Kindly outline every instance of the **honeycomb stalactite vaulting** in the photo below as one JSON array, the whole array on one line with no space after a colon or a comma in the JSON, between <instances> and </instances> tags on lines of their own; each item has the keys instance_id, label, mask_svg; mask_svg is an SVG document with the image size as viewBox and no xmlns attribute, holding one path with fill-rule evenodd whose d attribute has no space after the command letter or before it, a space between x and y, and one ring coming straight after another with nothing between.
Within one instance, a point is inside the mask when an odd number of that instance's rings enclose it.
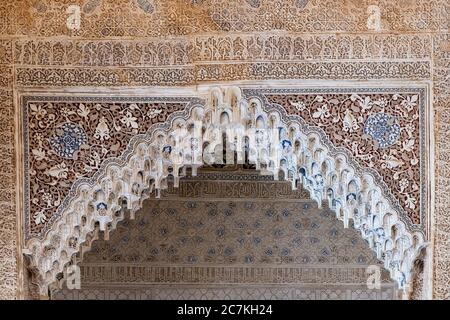
<instances>
[{"instance_id":1,"label":"honeycomb stalactite vaulting","mask_svg":"<svg viewBox=\"0 0 450 320\"><path fill-rule=\"evenodd\" d=\"M412 263L425 244L424 234L419 231L412 231L388 198L385 190L379 186L375 177L362 169L347 152L340 151L317 131L299 121L297 117L288 115L285 110L266 104L257 97L243 97L239 88L231 87L223 91L219 88L212 89L205 105L193 104L189 111L173 117L162 126L155 125L144 135L135 135L122 157L109 159L92 178L77 181L76 187L66 201L60 216L54 223L43 239L33 238L28 241L27 253L31 260L31 267L37 269L37 280L43 295L54 284L58 275L70 261L73 254L88 249L95 238L96 224L107 234L123 219L124 209L130 210L132 218L153 189L159 196L160 190L166 188L169 175L174 177L174 186L178 187L180 177L185 175L188 167L195 176L198 168L212 159L223 141L217 138L217 130L227 133L226 149L233 150L234 156L226 155L225 164L243 163L248 162L254 164L257 170L271 174L277 180L280 175L291 183L294 190L300 183L320 206L325 200L347 228L350 224L350 220L375 252L399 287L408 291L411 278ZM67 134L63 129L61 134L70 135L70 139L64 139L67 152L62 152L59 156L65 156L74 149L82 147L78 140L85 138L80 129L73 132L72 126ZM276 142L263 136L271 130L277 132ZM202 132L202 127L195 126L201 122L206 130L202 135L202 140L198 140L197 131ZM228 137L230 127L235 131ZM255 130L255 135L248 134ZM249 144L244 143L248 138Z\"/></svg>"}]
</instances>

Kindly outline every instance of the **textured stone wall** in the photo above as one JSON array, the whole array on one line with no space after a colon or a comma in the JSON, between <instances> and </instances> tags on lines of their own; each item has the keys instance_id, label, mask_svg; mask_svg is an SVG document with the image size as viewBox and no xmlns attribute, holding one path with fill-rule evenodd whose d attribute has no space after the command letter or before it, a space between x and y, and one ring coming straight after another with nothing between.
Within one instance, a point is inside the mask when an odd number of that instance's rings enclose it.
<instances>
[{"instance_id":1,"label":"textured stone wall","mask_svg":"<svg viewBox=\"0 0 450 320\"><path fill-rule=\"evenodd\" d=\"M70 0L52 1L8 0L0 2L0 165L0 209L2 213L0 229L0 298L13 298L17 297L18 269L16 257L17 238L16 225L20 212L16 212L16 174L15 155L21 152L15 148L13 95L16 93L38 88L48 90L66 87L87 87L168 85L173 86L197 84L207 82L251 79L256 81L269 79L354 80L406 81L411 80L431 81L433 90L434 123L430 124L435 130L435 178L434 215L431 221L431 244L435 249L433 269L434 298L450 299L450 192L448 188L450 179L449 159L450 99L450 70L449 3L445 0L417 0L397 1L381 0L323 1L319 0L301 1L233 1L213 0L191 1L121 0ZM79 4L81 9L81 29L74 31L68 30L66 7L71 4ZM368 5L378 5L381 13L381 31L367 30Z\"/></svg>"}]
</instances>

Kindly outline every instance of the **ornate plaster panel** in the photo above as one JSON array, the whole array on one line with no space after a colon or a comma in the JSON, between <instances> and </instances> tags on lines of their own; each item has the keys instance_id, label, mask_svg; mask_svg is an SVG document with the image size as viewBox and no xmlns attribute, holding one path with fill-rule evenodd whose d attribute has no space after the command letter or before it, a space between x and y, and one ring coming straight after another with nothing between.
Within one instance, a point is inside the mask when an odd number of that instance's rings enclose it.
<instances>
[{"instance_id":1,"label":"ornate plaster panel","mask_svg":"<svg viewBox=\"0 0 450 320\"><path fill-rule=\"evenodd\" d=\"M3 22L0 34L8 34L38 36L48 36L69 35L89 38L120 37L132 37L184 35L206 32L215 32L242 31L251 32L271 30L279 30L307 32L327 31L338 32L363 32L367 30L367 7L374 3L367 0L337 1L322 1L318 0L300 1L254 1L240 0L232 1L220 0L182 1L122 0L118 1L102 0L76 0L55 2L48 0L42 0L31 3L26 0L2 2L0 9L3 14ZM381 7L381 30L407 32L436 31L448 29L448 2L444 0L395 1L383 0L375 2ZM79 5L82 12L82 29L70 31L66 27L66 7L69 3Z\"/></svg>"},{"instance_id":2,"label":"ornate plaster panel","mask_svg":"<svg viewBox=\"0 0 450 320\"><path fill-rule=\"evenodd\" d=\"M64 200L73 184L79 179L92 177L99 169L103 161L109 158L120 156L127 147L130 140L133 136L145 133L153 124L165 122L172 113L179 113L185 110L188 104L196 99L169 99L165 98L129 99L56 98L50 99L41 97L37 99L30 98L24 98L24 130L26 138L26 153L29 157L26 171L29 176L26 187L27 193L26 207L31 215L26 220L26 237L39 236L47 230L46 225L54 221L64 204Z\"/></svg>"},{"instance_id":3,"label":"ornate plaster panel","mask_svg":"<svg viewBox=\"0 0 450 320\"><path fill-rule=\"evenodd\" d=\"M433 103L436 110L436 169L435 167L436 177L435 218L434 222L435 242L435 259L433 267L434 293L437 298L450 300L450 199L449 195L450 171L448 164L450 160L449 134L450 130L450 76L450 33L436 35L433 40L435 52L433 80L435 93Z\"/></svg>"},{"instance_id":4,"label":"ornate plaster panel","mask_svg":"<svg viewBox=\"0 0 450 320\"><path fill-rule=\"evenodd\" d=\"M175 185L179 184L179 177L186 175L186 166L191 167L194 176L197 167L203 165L208 157L210 148L215 146L214 130L230 125L238 131L256 129L256 138L268 129L279 132L276 142L259 140L257 150L250 144L246 153L239 137L231 139L238 163L252 163L258 171L270 173L277 180L281 171L284 178L290 180L293 188L301 183L310 193L310 197L321 205L326 198L337 216L348 227L351 218L369 245L384 262L386 267L402 289L409 291L413 261L425 244L424 230L413 228L392 201L391 193L371 170L357 163L349 150L341 146L335 146L320 128L307 122L297 115L291 115L281 106L268 103L256 95L257 90L249 91L248 97L242 95L238 87L230 87L225 90L213 88L204 105L199 99L183 112L174 113L164 123L154 124L143 134L136 134L130 141L129 146L121 156L103 161L101 169L90 178L81 178L76 181L61 206L61 215L56 217L47 233L29 239L27 253L30 257L32 267L36 268L41 292L43 295L75 253L89 247L95 238L95 221L100 222L100 230L112 231L123 217L123 198L132 215L141 207L142 200L148 197L147 190L157 189L157 194L167 188L167 175L173 175ZM64 122L56 125L46 138L51 149L44 153L54 153L63 159L77 160L77 152L85 148L88 138L82 124ZM366 121L370 129L366 134L372 138L380 148L392 147L400 137L400 123L394 116L379 112L374 114L375 124L370 116ZM138 117L145 119L148 113L137 115L129 111L116 121L138 129ZM204 137L206 144L191 136L194 124L204 121ZM101 139L107 131L100 118L94 138ZM188 144L177 145L176 130L187 130L179 136ZM44 114L38 106L33 104L34 114L30 113L31 117ZM51 175L51 171L61 172L61 168L44 171L45 175L60 178L59 174ZM87 112L84 104L73 113ZM31 108L30 100L25 99L24 108ZM318 95L313 98L323 102L323 95ZM234 163L233 157L227 157L226 163ZM271 160L268 154L281 156ZM405 100L414 103L418 98L411 98ZM177 158L184 159L181 163L175 162ZM253 160L256 153L263 152ZM225 119L233 119L231 124ZM41 158L43 152L37 152ZM378 97L378 101L386 101ZM336 95L343 93L338 90ZM33 221L38 224L43 221Z\"/></svg>"},{"instance_id":5,"label":"ornate plaster panel","mask_svg":"<svg viewBox=\"0 0 450 320\"><path fill-rule=\"evenodd\" d=\"M292 90L270 90L261 93L270 103L282 106L288 113L298 115L309 125L321 128L333 145L348 149L362 166L376 170L387 185L413 224L420 225L426 217L427 181L426 174L427 170L426 121L426 99L425 91L420 89L407 92L398 89L380 90L378 94L361 93L354 88L351 93L337 95L331 92L308 93ZM370 88L367 92L373 92Z\"/></svg>"}]
</instances>

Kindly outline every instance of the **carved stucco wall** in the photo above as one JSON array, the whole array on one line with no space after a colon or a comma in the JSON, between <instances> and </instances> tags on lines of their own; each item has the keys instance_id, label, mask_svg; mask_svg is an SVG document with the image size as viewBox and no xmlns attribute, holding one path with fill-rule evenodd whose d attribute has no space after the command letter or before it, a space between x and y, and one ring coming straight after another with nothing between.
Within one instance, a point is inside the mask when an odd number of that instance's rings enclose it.
<instances>
[{"instance_id":1,"label":"carved stucco wall","mask_svg":"<svg viewBox=\"0 0 450 320\"><path fill-rule=\"evenodd\" d=\"M294 153L280 160L281 170L289 170L289 177L295 179L298 170L295 166L294 157L307 168L311 167L313 176L301 179L313 198L321 203L325 194L322 175L328 177L329 161L317 166L308 162L309 152L303 146L314 149L316 139L311 135L308 144L298 133L314 131L332 148L337 147L348 154L351 164L372 175L381 185L382 193L393 198L383 204L374 198L379 192L367 186L358 191L359 177L349 182L348 172L339 159L335 169L342 170L340 182L329 184L330 205L335 211L339 203L352 207L355 203L352 199L359 199L360 208L354 210L355 227L361 229L361 234L384 261L392 276L402 287L409 282L410 268L423 243L426 206L427 191L426 180L426 136L421 123L425 122L425 90L410 88L406 91L401 88L365 88L311 89L245 90L245 94L259 101L267 108L275 108L268 116L268 124L281 132L283 143L292 144ZM191 106L181 113L177 111L165 120L171 109L176 110L186 98L139 98L132 104L133 97L110 97L102 101L97 97L69 97L23 96L25 176L25 236L47 229L51 231L43 239L31 238L26 248L32 267L38 268L38 281L42 295L48 292L46 288L63 268L73 252L84 246L86 232L93 231L90 218L99 219L101 229L114 230L114 221L110 227L105 224L106 220L117 219L115 199L122 197L129 199L129 209L137 209L135 200L140 197L140 189L146 187L126 174L118 181L112 176L112 190L105 181L95 187L89 182L75 208L70 205L76 186L87 182L84 176L96 178L104 169L98 167L103 158L121 152L131 136L133 141L144 137L138 134L151 122L166 121L166 125L180 123L175 119L190 114L195 117L204 114L208 128L218 122L217 105L223 106L233 101L231 93L241 94L238 87L226 89L225 104L208 102L209 109L201 113L203 99L187 98ZM167 156L166 148L178 148L171 141L158 134L153 145L150 130L146 137L154 147L148 153L149 160ZM308 125L296 130L280 129L285 125L277 120L277 111L290 114L300 113L302 121ZM129 167L132 171L143 165L145 177L153 175L158 184L165 172L150 164L132 162ZM244 119L252 119L261 125L256 115L265 116L256 104L245 105L246 101L236 97L246 115ZM81 205L93 196L96 215L80 216L91 210L91 204ZM204 143L198 143L185 149L190 154ZM311 151L321 161L322 148ZM345 213L337 211L339 218L348 223ZM389 135L379 135L378 129L388 130ZM109 199L106 204L99 197L101 193ZM361 186L373 185L370 177ZM223 91L217 88L211 92L221 95ZM68 195L66 190L78 178ZM279 103L271 104L269 99L275 99ZM107 213L100 208L112 208ZM188 112L193 105L197 111ZM127 154L137 152L129 148ZM113 183L123 181L124 185ZM116 160L109 158L106 163Z\"/></svg>"},{"instance_id":2,"label":"carved stucco wall","mask_svg":"<svg viewBox=\"0 0 450 320\"><path fill-rule=\"evenodd\" d=\"M192 105L205 103L194 97L111 97L104 98L69 96L26 96L22 100L25 172L25 196L24 207L25 240L35 237L42 238L67 206L66 199L78 179L95 177L104 160L120 156L127 148L132 138L147 132L152 125L169 121L170 116L186 110ZM356 163L375 172L385 184L386 193L390 195L402 216L402 220L414 230L419 230L426 234L427 214L427 136L426 127L420 124L426 123L427 93L426 88L360 88L318 89L243 90L248 97L259 97L268 105L274 105L290 115L300 116L308 126L321 129L334 146L349 150ZM386 137L377 133L377 128L384 125L392 133ZM67 136L74 138L74 143L68 146L63 139Z\"/></svg>"},{"instance_id":3,"label":"carved stucco wall","mask_svg":"<svg viewBox=\"0 0 450 320\"><path fill-rule=\"evenodd\" d=\"M15 148L14 130L19 135L14 109L18 115L19 106L14 104L16 94L38 88L57 89L80 86L90 87L169 85L173 86L198 84L206 81L255 80L273 79L350 80L403 80L430 81L432 85L435 135L435 159L436 185L434 216L430 218L431 244L434 248L433 297L449 299L450 275L449 235L450 229L449 203L448 134L450 128L449 97L450 40L448 30L449 5L447 1L291 1L220 1L93 1L22 1L3 1L0 5L0 52L1 178L0 204L2 212L0 239L2 252L1 269L2 298L20 297L23 279L21 254L16 255L16 250L22 241L22 207L16 205L21 193L16 193L16 174L22 174L16 167L16 154L20 155L21 148ZM70 4L79 4L82 9L81 30L69 31L66 26L66 7ZM382 29L379 33L367 30L367 6L377 4L381 9ZM168 35L174 36L169 39L161 37Z\"/></svg>"},{"instance_id":4,"label":"carved stucco wall","mask_svg":"<svg viewBox=\"0 0 450 320\"><path fill-rule=\"evenodd\" d=\"M161 199L150 198L136 214L134 220L127 219L121 222L106 241L101 233L81 259L81 290L70 290L66 288L53 294L54 299L90 299L94 298L150 299L193 298L209 299L218 298L241 299L396 299L395 285L381 263L354 228L345 229L329 208L319 209L314 201L309 199L309 193L301 189L292 192L289 182L274 181L269 177L260 176L252 170L225 173L221 170L183 179L179 188L170 188L162 192ZM366 268L371 264L381 268L382 285L381 289L368 289Z\"/></svg>"}]
</instances>

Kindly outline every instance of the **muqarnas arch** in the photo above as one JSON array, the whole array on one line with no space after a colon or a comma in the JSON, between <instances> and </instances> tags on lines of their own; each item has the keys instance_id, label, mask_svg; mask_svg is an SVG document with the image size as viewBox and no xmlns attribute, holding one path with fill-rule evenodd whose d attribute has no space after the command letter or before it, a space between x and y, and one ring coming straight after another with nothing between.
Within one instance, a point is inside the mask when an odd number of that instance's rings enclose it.
<instances>
[{"instance_id":1,"label":"muqarnas arch","mask_svg":"<svg viewBox=\"0 0 450 320\"><path fill-rule=\"evenodd\" d=\"M301 184L320 207L325 200L345 227L352 226L360 231L362 237L375 252L399 287L407 292L411 290L414 262L426 245L424 233L410 227L373 170L359 166L347 149L337 147L328 139L321 128L308 126L300 116L287 114L286 110L251 91L245 97L238 87L225 88L213 88L206 100L196 99L183 111L174 112L164 122L152 125L145 134L136 134L130 141L125 151L118 157L107 159L92 177L77 180L60 209L60 214L43 237L31 237L27 242L25 252L42 296L48 294L49 289L57 285L66 266L73 263L73 256L89 249L99 230L104 231L105 238L124 217L125 212L130 211L131 219L151 193L167 188L169 175L177 186L180 178L188 174L195 175L199 167L219 159L223 164L246 163L252 164L262 174L271 174L276 179L288 179L294 189ZM63 130L73 133L72 138L85 139L76 129L69 126ZM272 139L263 139L264 132L273 132Z\"/></svg>"}]
</instances>

